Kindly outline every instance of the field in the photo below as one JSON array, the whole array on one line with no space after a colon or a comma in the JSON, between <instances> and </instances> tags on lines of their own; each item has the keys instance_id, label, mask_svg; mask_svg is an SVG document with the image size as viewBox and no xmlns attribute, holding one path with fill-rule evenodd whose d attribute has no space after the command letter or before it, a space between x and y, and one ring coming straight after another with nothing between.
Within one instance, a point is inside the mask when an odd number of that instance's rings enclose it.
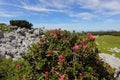
<instances>
[{"instance_id":1,"label":"field","mask_svg":"<svg viewBox=\"0 0 120 80\"><path fill-rule=\"evenodd\" d=\"M111 54L115 54L115 56L120 58L120 36L100 36L96 38L96 43L99 49L100 49L100 53L106 53Z\"/></svg>"}]
</instances>

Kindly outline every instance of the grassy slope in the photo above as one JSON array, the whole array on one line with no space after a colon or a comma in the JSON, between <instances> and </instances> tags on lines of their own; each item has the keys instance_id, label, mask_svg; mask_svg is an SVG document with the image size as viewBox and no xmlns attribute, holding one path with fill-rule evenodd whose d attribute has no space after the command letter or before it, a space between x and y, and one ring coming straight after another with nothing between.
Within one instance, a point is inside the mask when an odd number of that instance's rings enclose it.
<instances>
[{"instance_id":1,"label":"grassy slope","mask_svg":"<svg viewBox=\"0 0 120 80\"><path fill-rule=\"evenodd\" d=\"M120 58L120 51L119 53L115 52L107 51L111 49L109 48L115 48L116 46L119 50L120 48L120 36L101 36L96 39L96 44L97 42L98 48L99 48L101 53L105 53L114 54L118 57Z\"/></svg>"}]
</instances>

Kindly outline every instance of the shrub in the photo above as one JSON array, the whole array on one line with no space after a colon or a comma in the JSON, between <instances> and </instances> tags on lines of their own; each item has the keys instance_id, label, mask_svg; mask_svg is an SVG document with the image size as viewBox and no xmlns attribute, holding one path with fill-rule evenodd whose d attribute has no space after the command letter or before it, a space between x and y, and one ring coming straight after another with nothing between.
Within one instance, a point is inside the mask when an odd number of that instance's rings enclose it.
<instances>
[{"instance_id":1,"label":"shrub","mask_svg":"<svg viewBox=\"0 0 120 80\"><path fill-rule=\"evenodd\" d=\"M90 33L87 34L83 33L82 36L80 34L76 33L75 32L71 33L65 30L64 31L60 29L52 30L46 32L44 36L40 37L40 41L38 43L34 44L32 44L28 53L24 57L25 60L28 61L29 64L31 68L32 73L31 74L31 80L114 80L113 74L114 76L114 71L108 63L105 63L100 59L98 54L98 50L95 43L95 37Z\"/></svg>"},{"instance_id":2,"label":"shrub","mask_svg":"<svg viewBox=\"0 0 120 80\"><path fill-rule=\"evenodd\" d=\"M15 26L17 26L21 28L26 28L31 29L32 25L33 27L32 23L29 22L25 20L10 20L10 25Z\"/></svg>"},{"instance_id":3,"label":"shrub","mask_svg":"<svg viewBox=\"0 0 120 80\"><path fill-rule=\"evenodd\" d=\"M60 29L59 30L55 29L57 30L51 30L46 32L44 35L40 37L40 41L38 43L32 44L30 48L28 53L23 56L23 59L22 59L15 61L10 60L12 59L7 59L0 57L0 79L3 80L115 80L114 76L113 78L114 72L114 71L108 63L104 63L99 57L98 54L98 50L95 44L95 37L90 33L87 34L87 37L85 33L81 34L83 35L74 32L72 33L69 32L65 30L64 31Z\"/></svg>"},{"instance_id":4,"label":"shrub","mask_svg":"<svg viewBox=\"0 0 120 80\"><path fill-rule=\"evenodd\" d=\"M14 30L8 28L6 24L2 23L0 25L0 30L4 32L10 32Z\"/></svg>"},{"instance_id":5,"label":"shrub","mask_svg":"<svg viewBox=\"0 0 120 80\"><path fill-rule=\"evenodd\" d=\"M29 65L27 61L21 60L16 61L12 61L12 59L6 59L2 57L0 57L0 80L29 80L30 79L29 75L30 77L31 70Z\"/></svg>"},{"instance_id":6,"label":"shrub","mask_svg":"<svg viewBox=\"0 0 120 80\"><path fill-rule=\"evenodd\" d=\"M107 35L116 36L120 36L120 31L108 31L102 32L98 31L100 32L92 32L92 34L102 36Z\"/></svg>"}]
</instances>

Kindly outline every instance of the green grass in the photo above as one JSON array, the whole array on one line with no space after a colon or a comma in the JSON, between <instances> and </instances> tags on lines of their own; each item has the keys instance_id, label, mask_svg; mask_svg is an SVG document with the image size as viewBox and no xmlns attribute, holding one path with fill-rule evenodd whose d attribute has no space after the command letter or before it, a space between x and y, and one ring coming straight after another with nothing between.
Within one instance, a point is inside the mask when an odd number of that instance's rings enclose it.
<instances>
[{"instance_id":1,"label":"green grass","mask_svg":"<svg viewBox=\"0 0 120 80\"><path fill-rule=\"evenodd\" d=\"M99 49L100 49L100 53L104 53L113 54L117 55L115 56L120 58L120 51L119 53L115 52L108 51L111 49L109 48L113 48L118 47L116 48L120 49L120 36L100 36L96 39L96 43Z\"/></svg>"}]
</instances>

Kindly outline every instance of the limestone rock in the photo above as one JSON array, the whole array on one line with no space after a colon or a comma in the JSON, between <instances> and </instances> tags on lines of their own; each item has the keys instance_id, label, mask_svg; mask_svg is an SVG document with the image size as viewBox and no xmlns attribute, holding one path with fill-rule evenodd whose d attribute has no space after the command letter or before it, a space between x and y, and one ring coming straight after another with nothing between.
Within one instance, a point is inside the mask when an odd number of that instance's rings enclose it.
<instances>
[{"instance_id":1,"label":"limestone rock","mask_svg":"<svg viewBox=\"0 0 120 80\"><path fill-rule=\"evenodd\" d=\"M21 58L22 55L26 53L27 53L28 49L30 46L30 45L39 41L39 36L44 33L43 30L37 28L35 29L30 29L20 28L16 28L18 29L13 32L6 33L5 32L3 36L3 32L1 30L0 32L0 56L2 56L8 58L13 58L11 59L16 60L20 58Z\"/></svg>"}]
</instances>

